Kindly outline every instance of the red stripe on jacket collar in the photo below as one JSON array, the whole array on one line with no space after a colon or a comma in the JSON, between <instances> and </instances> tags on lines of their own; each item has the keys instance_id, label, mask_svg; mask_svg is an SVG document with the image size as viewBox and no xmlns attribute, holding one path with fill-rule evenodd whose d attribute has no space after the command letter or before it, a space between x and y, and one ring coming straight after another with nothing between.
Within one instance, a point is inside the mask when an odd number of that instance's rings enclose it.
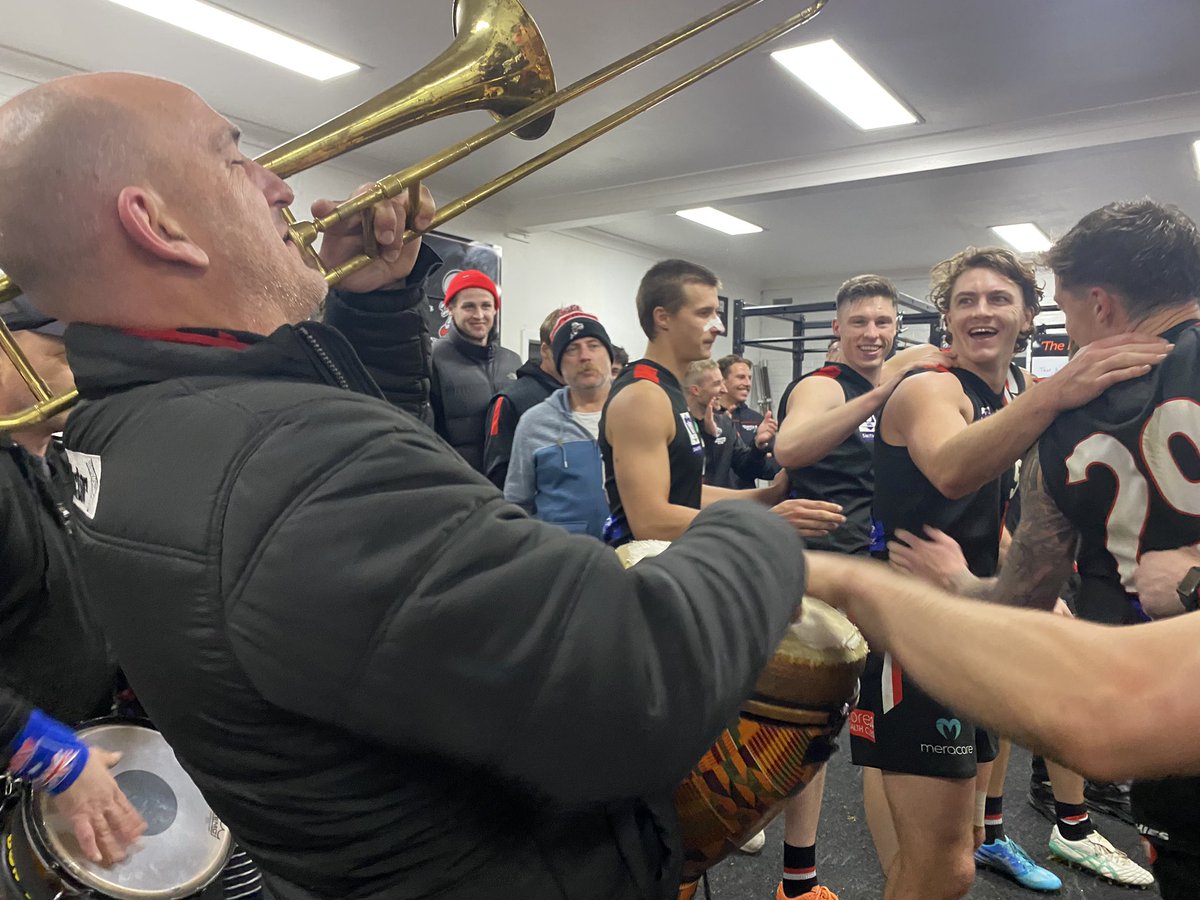
<instances>
[{"instance_id":1,"label":"red stripe on jacket collar","mask_svg":"<svg viewBox=\"0 0 1200 900\"><path fill-rule=\"evenodd\" d=\"M178 329L153 330L149 329L123 329L123 333L134 336L154 340L231 349L245 349L252 346L229 331L214 330L210 333L203 333Z\"/></svg>"}]
</instances>

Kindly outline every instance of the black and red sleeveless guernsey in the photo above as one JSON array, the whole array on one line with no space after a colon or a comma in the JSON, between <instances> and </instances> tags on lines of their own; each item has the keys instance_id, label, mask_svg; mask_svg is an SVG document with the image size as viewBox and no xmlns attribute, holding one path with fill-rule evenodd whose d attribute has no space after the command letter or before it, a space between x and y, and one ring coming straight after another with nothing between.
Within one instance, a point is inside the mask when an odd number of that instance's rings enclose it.
<instances>
[{"instance_id":1,"label":"black and red sleeveless guernsey","mask_svg":"<svg viewBox=\"0 0 1200 900\"><path fill-rule=\"evenodd\" d=\"M613 384L601 418L599 442L605 470L605 489L610 509L610 517L605 528L605 540L615 547L639 538L632 532L625 515L615 477L612 448L607 439L605 422L608 406L620 391L637 381L647 381L657 385L666 393L670 401L675 425L674 435L667 448L670 471L669 504L700 509L704 459L703 445L696 425L691 416L680 383L669 370L647 359L641 359L626 367Z\"/></svg>"},{"instance_id":2,"label":"black and red sleeveless guernsey","mask_svg":"<svg viewBox=\"0 0 1200 900\"><path fill-rule=\"evenodd\" d=\"M891 540L896 528L902 528L920 536L926 524L945 532L959 543L971 572L980 577L991 577L997 570L1002 517L1014 484L1014 477L1011 471L958 500L948 499L930 482L913 461L906 447L895 447L882 440L881 431L875 442L875 479L874 517L881 523L886 539ZM1005 394L995 392L978 376L961 367L946 370L958 379L973 409L973 423L985 418L1005 405ZM881 426L884 413L879 416Z\"/></svg>"},{"instance_id":3,"label":"black and red sleeveless guernsey","mask_svg":"<svg viewBox=\"0 0 1200 900\"><path fill-rule=\"evenodd\" d=\"M1146 551L1172 549L1200 542L1200 323L1192 321L1177 326L1162 336L1176 344L1171 354L1148 375L1115 385L1085 407L1059 415L1039 440L1039 458L1048 494L1081 534L1078 562L1081 585L1079 598L1081 615L1115 624L1130 623L1147 619L1130 587L1138 558Z\"/></svg>"},{"instance_id":4,"label":"black and red sleeveless guernsey","mask_svg":"<svg viewBox=\"0 0 1200 900\"><path fill-rule=\"evenodd\" d=\"M1039 458L1048 494L1082 536L1077 558L1081 583L1077 604L1080 615L1118 624L1131 624L1147 620L1131 587L1138 559L1144 552L1180 548L1200 541L1200 319L1180 324L1161 335L1176 345L1166 359L1148 375L1112 386L1088 405L1058 416L1039 441ZM1173 778L1162 781L1135 781L1131 793L1132 810L1140 830L1155 847L1177 849L1191 862L1191 885L1200 884L1200 778ZM1169 677L1170 660L1164 660L1164 677Z\"/></svg>"},{"instance_id":5,"label":"black and red sleeveless guernsey","mask_svg":"<svg viewBox=\"0 0 1200 900\"><path fill-rule=\"evenodd\" d=\"M862 676L859 709L852 715L850 727L853 763L888 771L932 777L974 779L977 764L994 760L999 749L996 738L927 695L888 654L871 652ZM881 434L886 415L886 405L879 415L874 450L875 493L873 514L889 540L899 527L920 535L925 524L939 528L960 542L970 570L978 576L992 576L997 569L1002 517L1013 483L1012 471L957 501L943 496L914 463L907 448L887 444ZM996 393L974 373L957 368L947 370L957 378L973 409L972 423L987 417L1005 404L1005 393ZM1024 379L1017 378L1011 389L1020 391Z\"/></svg>"},{"instance_id":6,"label":"black and red sleeveless guernsey","mask_svg":"<svg viewBox=\"0 0 1200 900\"><path fill-rule=\"evenodd\" d=\"M864 555L870 549L872 527L871 508L875 485L873 450L876 428L876 418L873 414L842 442L819 461L809 466L788 470L792 498L804 498L840 503L846 522L824 538L808 538L805 543L812 549ZM834 363L810 373L788 386L781 397L779 421L781 426L785 420L791 393L799 382L812 377L832 378L840 385L847 403L873 389L869 381L850 366L843 363Z\"/></svg>"}]
</instances>

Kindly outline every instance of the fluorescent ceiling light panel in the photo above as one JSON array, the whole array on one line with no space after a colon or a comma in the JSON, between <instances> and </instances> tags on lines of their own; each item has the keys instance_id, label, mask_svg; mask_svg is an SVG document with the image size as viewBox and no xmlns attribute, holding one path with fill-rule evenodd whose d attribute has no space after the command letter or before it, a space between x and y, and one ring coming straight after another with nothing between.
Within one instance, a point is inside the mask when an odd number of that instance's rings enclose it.
<instances>
[{"instance_id":1,"label":"fluorescent ceiling light panel","mask_svg":"<svg viewBox=\"0 0 1200 900\"><path fill-rule=\"evenodd\" d=\"M1200 179L1200 138L1193 143L1193 152L1197 175Z\"/></svg>"},{"instance_id":2,"label":"fluorescent ceiling light panel","mask_svg":"<svg viewBox=\"0 0 1200 900\"><path fill-rule=\"evenodd\" d=\"M358 70L360 66L244 18L198 0L109 0L112 2L256 57L321 81L325 81Z\"/></svg>"},{"instance_id":3,"label":"fluorescent ceiling light panel","mask_svg":"<svg viewBox=\"0 0 1200 900\"><path fill-rule=\"evenodd\" d=\"M1033 223L1022 223L1018 224L993 226L991 230L1019 252L1026 253L1042 252L1050 249L1052 243L1045 233Z\"/></svg>"},{"instance_id":4,"label":"fluorescent ceiling light panel","mask_svg":"<svg viewBox=\"0 0 1200 900\"><path fill-rule=\"evenodd\" d=\"M919 119L892 95L889 90L874 78L833 39L772 52L772 57L861 129L868 130L916 123Z\"/></svg>"},{"instance_id":5,"label":"fluorescent ceiling light panel","mask_svg":"<svg viewBox=\"0 0 1200 900\"><path fill-rule=\"evenodd\" d=\"M704 207L677 211L676 215L730 235L739 235L763 232L763 228L723 212L711 207Z\"/></svg>"}]
</instances>

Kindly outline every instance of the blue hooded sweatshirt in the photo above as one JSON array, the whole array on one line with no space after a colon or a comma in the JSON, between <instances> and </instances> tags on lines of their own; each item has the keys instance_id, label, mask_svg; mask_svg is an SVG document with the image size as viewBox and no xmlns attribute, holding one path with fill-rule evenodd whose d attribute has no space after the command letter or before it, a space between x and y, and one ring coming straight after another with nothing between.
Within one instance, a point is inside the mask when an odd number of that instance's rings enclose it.
<instances>
[{"instance_id":1,"label":"blue hooded sweatshirt","mask_svg":"<svg viewBox=\"0 0 1200 900\"><path fill-rule=\"evenodd\" d=\"M604 480L601 454L597 444L585 427L574 418L569 403L568 388L563 387L551 394L546 400L527 411L518 422L504 491L506 499L520 506L536 518L557 524L574 533L590 534L601 539L609 508L603 487Z\"/></svg>"}]
</instances>

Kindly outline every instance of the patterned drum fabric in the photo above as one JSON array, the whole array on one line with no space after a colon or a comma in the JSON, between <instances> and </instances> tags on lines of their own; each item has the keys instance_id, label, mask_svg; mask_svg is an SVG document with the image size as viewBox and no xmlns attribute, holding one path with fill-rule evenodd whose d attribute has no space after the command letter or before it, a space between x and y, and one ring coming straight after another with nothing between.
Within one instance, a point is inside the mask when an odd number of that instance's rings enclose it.
<instances>
[{"instance_id":1,"label":"patterned drum fabric","mask_svg":"<svg viewBox=\"0 0 1200 900\"><path fill-rule=\"evenodd\" d=\"M835 748L834 741L857 697L858 681L869 649L863 636L843 615L816 599L803 599L800 619L793 624L743 706L738 720L723 733L677 789L674 798L682 829L685 856L680 900L692 897L701 874L760 830L783 808L784 801L799 792L815 775ZM628 543L617 552L627 566L663 551L666 542Z\"/></svg>"}]
</instances>

